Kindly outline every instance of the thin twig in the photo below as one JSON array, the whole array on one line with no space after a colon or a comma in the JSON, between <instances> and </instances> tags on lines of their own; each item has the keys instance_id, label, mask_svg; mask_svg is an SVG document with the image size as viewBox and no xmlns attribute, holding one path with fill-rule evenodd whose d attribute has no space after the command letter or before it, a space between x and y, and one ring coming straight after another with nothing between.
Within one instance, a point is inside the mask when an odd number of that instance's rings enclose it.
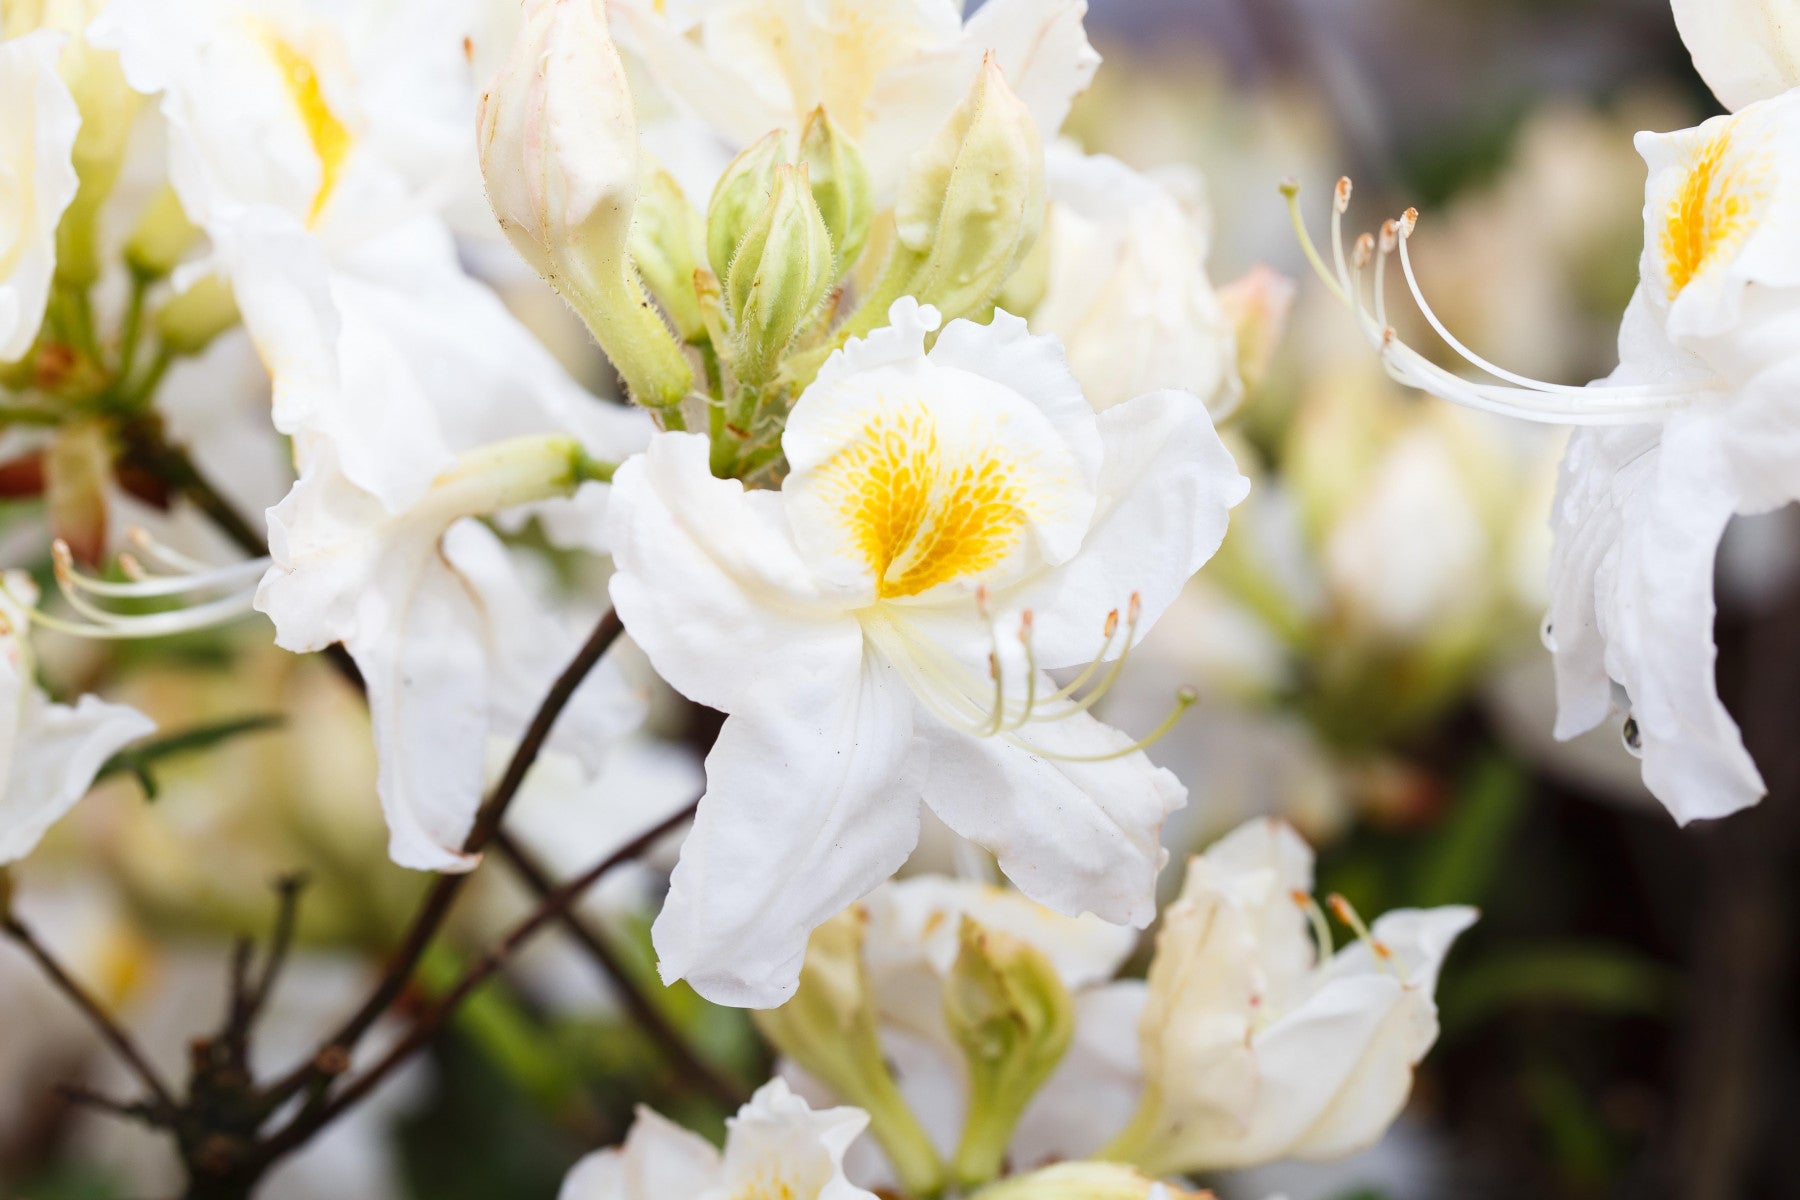
<instances>
[{"instance_id":1,"label":"thin twig","mask_svg":"<svg viewBox=\"0 0 1800 1200\"><path fill-rule=\"evenodd\" d=\"M322 1045L317 1055L271 1087L267 1096L275 1104L325 1081L348 1061L349 1053L405 990L468 877L464 874L441 875L429 891L385 973L363 1005ZM623 630L616 614L608 610L571 663L551 686L501 778L478 813L462 849L467 854L477 854L487 846L568 702ZM315 1090L311 1107L323 1103L323 1091Z\"/></svg>"},{"instance_id":2,"label":"thin twig","mask_svg":"<svg viewBox=\"0 0 1800 1200\"><path fill-rule=\"evenodd\" d=\"M122 1101L73 1083L60 1083L55 1086L55 1092L70 1104L93 1109L121 1119L138 1122L161 1129L166 1124L166 1118L154 1104L137 1101Z\"/></svg>"},{"instance_id":3,"label":"thin twig","mask_svg":"<svg viewBox=\"0 0 1800 1200\"><path fill-rule=\"evenodd\" d=\"M137 1077L162 1111L172 1115L178 1108L172 1092L128 1033L107 1013L102 1005L74 978L24 924L15 915L9 915L0 925L1 929L30 955L50 981L80 1010L106 1042Z\"/></svg>"},{"instance_id":4,"label":"thin twig","mask_svg":"<svg viewBox=\"0 0 1800 1200\"><path fill-rule=\"evenodd\" d=\"M737 1110L748 1097L739 1083L700 1057L681 1032L644 991L602 933L570 908L558 916L563 928L583 948L607 976L636 1024L646 1033L685 1080L694 1083L729 1111ZM495 847L530 890L543 902L557 893L552 877L524 846L502 830L495 838Z\"/></svg>"},{"instance_id":5,"label":"thin twig","mask_svg":"<svg viewBox=\"0 0 1800 1200\"><path fill-rule=\"evenodd\" d=\"M262 1162L266 1166L310 1140L320 1130L371 1092L414 1054L432 1041L467 999L502 968L535 935L562 915L609 871L644 854L656 842L691 818L696 806L690 806L625 845L585 873L551 892L539 909L515 927L414 1023L410 1031L375 1065L350 1082L313 1112L302 1112L292 1123L265 1143Z\"/></svg>"},{"instance_id":6,"label":"thin twig","mask_svg":"<svg viewBox=\"0 0 1800 1200\"><path fill-rule=\"evenodd\" d=\"M309 879L303 872L280 877L275 883L278 905L275 924L263 966L249 999L249 1015L253 1023L266 1006L292 946L297 927L300 896Z\"/></svg>"}]
</instances>

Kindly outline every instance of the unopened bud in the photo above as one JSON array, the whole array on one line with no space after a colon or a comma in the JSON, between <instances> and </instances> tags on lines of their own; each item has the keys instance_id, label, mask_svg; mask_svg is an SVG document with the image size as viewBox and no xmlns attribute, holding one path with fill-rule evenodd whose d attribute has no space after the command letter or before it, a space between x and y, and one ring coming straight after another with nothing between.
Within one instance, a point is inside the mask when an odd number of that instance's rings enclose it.
<instances>
[{"instance_id":1,"label":"unopened bud","mask_svg":"<svg viewBox=\"0 0 1800 1200\"><path fill-rule=\"evenodd\" d=\"M910 165L895 207L897 242L918 261L905 293L937 307L947 320L977 312L990 302L1035 243L1045 221L1046 175L1041 138L1029 108L1012 92L992 55L988 56L968 96Z\"/></svg>"},{"instance_id":2,"label":"unopened bud","mask_svg":"<svg viewBox=\"0 0 1800 1200\"><path fill-rule=\"evenodd\" d=\"M482 171L492 209L516 250L577 310L638 400L673 416L693 379L690 366L662 320L645 299L627 260L638 178L638 145L635 110L622 61L609 33L603 0L527 0L524 25L480 105L478 132Z\"/></svg>"},{"instance_id":3,"label":"unopened bud","mask_svg":"<svg viewBox=\"0 0 1800 1200\"><path fill-rule=\"evenodd\" d=\"M809 168L812 193L831 236L836 266L834 274L840 277L854 267L866 246L874 213L873 195L868 173L855 143L821 107L813 112L802 132L799 147L799 160Z\"/></svg>"},{"instance_id":4,"label":"unopened bud","mask_svg":"<svg viewBox=\"0 0 1800 1200\"><path fill-rule=\"evenodd\" d=\"M36 7L37 26L67 34L58 64L59 73L76 102L82 119L71 157L80 181L78 193L58 228L57 276L63 283L86 288L98 279L100 268L96 244L99 210L116 185L127 148L128 136L143 97L128 85L115 52L95 48L81 35L103 5L101 0L50 0Z\"/></svg>"},{"instance_id":5,"label":"unopened bud","mask_svg":"<svg viewBox=\"0 0 1800 1200\"><path fill-rule=\"evenodd\" d=\"M1071 1162L1058 1164L1032 1173L1014 1176L981 1192L981 1200L1210 1200L1211 1193L1193 1193L1156 1181L1126 1166L1097 1162Z\"/></svg>"},{"instance_id":6,"label":"unopened bud","mask_svg":"<svg viewBox=\"0 0 1800 1200\"><path fill-rule=\"evenodd\" d=\"M729 279L734 259L745 237L764 211L773 188L776 167L792 161L792 141L787 131L777 130L768 134L742 152L729 164L716 185L709 203L706 221L706 251L714 274L721 280Z\"/></svg>"},{"instance_id":7,"label":"unopened bud","mask_svg":"<svg viewBox=\"0 0 1800 1200\"><path fill-rule=\"evenodd\" d=\"M1015 1126L1024 1110L1060 1062L1074 1036L1074 1003L1047 956L1023 939L985 928L965 916L960 927L960 950L944 986L944 1010L949 1031L963 1051L969 1070L970 1108L953 1168L955 1181L964 1188L977 1187L998 1175Z\"/></svg>"},{"instance_id":8,"label":"unopened bud","mask_svg":"<svg viewBox=\"0 0 1800 1200\"><path fill-rule=\"evenodd\" d=\"M231 287L223 276L211 273L195 281L187 290L172 297L156 314L155 323L162 345L170 354L180 357L198 355L216 338L239 323L240 316Z\"/></svg>"},{"instance_id":9,"label":"unopened bud","mask_svg":"<svg viewBox=\"0 0 1800 1200\"><path fill-rule=\"evenodd\" d=\"M1257 266L1241 278L1221 289L1219 296L1222 307L1235 326L1238 370L1246 392L1256 392L1265 380L1276 349L1285 331L1296 293L1294 281L1266 266Z\"/></svg>"},{"instance_id":10,"label":"unopened bud","mask_svg":"<svg viewBox=\"0 0 1800 1200\"><path fill-rule=\"evenodd\" d=\"M865 911L857 905L814 930L795 996L779 1008L754 1014L757 1027L777 1050L832 1089L841 1099L870 1113L870 1130L881 1143L909 1195L934 1195L943 1189L943 1169L935 1149L901 1095L879 1043L876 1018L863 951L867 920Z\"/></svg>"},{"instance_id":11,"label":"unopened bud","mask_svg":"<svg viewBox=\"0 0 1800 1200\"><path fill-rule=\"evenodd\" d=\"M646 285L667 311L682 339L691 343L705 336L705 327L695 287L695 272L701 268L705 237L704 222L675 179L657 164L645 163L630 240L631 256Z\"/></svg>"},{"instance_id":12,"label":"unopened bud","mask_svg":"<svg viewBox=\"0 0 1800 1200\"><path fill-rule=\"evenodd\" d=\"M200 237L200 230L189 219L173 187L165 184L158 191L140 217L130 235L125 248L127 263L140 279L153 280L165 277L175 269Z\"/></svg>"},{"instance_id":13,"label":"unopened bud","mask_svg":"<svg viewBox=\"0 0 1800 1200\"><path fill-rule=\"evenodd\" d=\"M783 164L775 170L773 186L762 213L743 237L725 284L725 299L734 320L733 365L739 379L758 385L771 378L787 348L816 314L835 277L830 236L810 188L807 167Z\"/></svg>"}]
</instances>

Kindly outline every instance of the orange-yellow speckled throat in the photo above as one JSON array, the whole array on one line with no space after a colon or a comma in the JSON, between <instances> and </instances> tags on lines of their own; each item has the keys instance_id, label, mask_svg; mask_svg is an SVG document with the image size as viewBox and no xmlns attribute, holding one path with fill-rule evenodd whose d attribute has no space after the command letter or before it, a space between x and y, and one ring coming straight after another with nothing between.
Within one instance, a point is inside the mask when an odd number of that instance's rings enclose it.
<instances>
[{"instance_id":1,"label":"orange-yellow speckled throat","mask_svg":"<svg viewBox=\"0 0 1800 1200\"><path fill-rule=\"evenodd\" d=\"M975 578L1003 562L1018 546L1030 516L1016 468L1002 447L983 447L970 457L945 456L934 417L923 404L890 407L877 415L819 471L820 483L830 490L855 546L877 582L877 594L884 599L914 596L953 580Z\"/></svg>"},{"instance_id":2,"label":"orange-yellow speckled throat","mask_svg":"<svg viewBox=\"0 0 1800 1200\"><path fill-rule=\"evenodd\" d=\"M1667 275L1669 300L1675 299L1701 274L1733 253L1755 227L1767 196L1765 155L1739 144L1737 121L1727 121L1695 148L1687 173L1667 207L1659 244Z\"/></svg>"},{"instance_id":3,"label":"orange-yellow speckled throat","mask_svg":"<svg viewBox=\"0 0 1800 1200\"><path fill-rule=\"evenodd\" d=\"M291 99L302 121L321 168L320 184L310 205L308 226L316 225L336 185L353 141L350 131L334 113L326 100L318 71L310 60L290 42L272 34L264 34L264 43L280 72Z\"/></svg>"}]
</instances>

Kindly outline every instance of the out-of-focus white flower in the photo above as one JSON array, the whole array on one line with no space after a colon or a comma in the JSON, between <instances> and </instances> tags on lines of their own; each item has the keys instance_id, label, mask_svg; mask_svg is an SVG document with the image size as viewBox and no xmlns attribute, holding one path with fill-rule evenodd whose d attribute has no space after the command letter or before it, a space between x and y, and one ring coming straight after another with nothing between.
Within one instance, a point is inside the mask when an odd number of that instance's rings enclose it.
<instances>
[{"instance_id":1,"label":"out-of-focus white flower","mask_svg":"<svg viewBox=\"0 0 1800 1200\"><path fill-rule=\"evenodd\" d=\"M1157 388L1179 388L1200 396L1217 417L1231 409L1241 395L1234 329L1205 273L1211 235L1197 178L1185 181L1194 194L1187 204L1164 181L1140 174L1104 155L1084 156L1060 145L1048 153L1051 206L1045 234L1049 273L1045 295L1031 313L1032 329L1061 337L1073 372L1096 407L1104 409Z\"/></svg>"},{"instance_id":2,"label":"out-of-focus white flower","mask_svg":"<svg viewBox=\"0 0 1800 1200\"><path fill-rule=\"evenodd\" d=\"M1800 15L1789 0L1672 0L1677 28L1694 60L1695 67L1722 104L1732 112L1787 91L1800 82Z\"/></svg>"},{"instance_id":3,"label":"out-of-focus white flower","mask_svg":"<svg viewBox=\"0 0 1800 1200\"><path fill-rule=\"evenodd\" d=\"M296 652L316 651L340 641L356 660L367 688L380 764L378 787L391 832L390 854L399 865L429 870L467 870L477 861L460 851L479 807L489 734L515 735L578 645L576 632L547 619L516 576L505 547L476 517L574 492L584 452L572 437L512 439L470 452L414 505L395 514L343 476L327 443L317 447L292 492L269 515L273 563L258 590L256 605L276 623L278 644ZM637 725L642 703L604 663L583 685L558 737L595 769L609 741Z\"/></svg>"},{"instance_id":4,"label":"out-of-focus white flower","mask_svg":"<svg viewBox=\"0 0 1800 1200\"><path fill-rule=\"evenodd\" d=\"M845 1150L862 1134L869 1118L853 1107L814 1111L779 1079L764 1085L728 1124L724 1151L643 1107L622 1147L597 1152L582 1160L565 1180L559 1200L664 1200L674 1197L732 1200L766 1197L790 1200L877 1200L873 1195L849 1182L842 1167Z\"/></svg>"},{"instance_id":5,"label":"out-of-focus white flower","mask_svg":"<svg viewBox=\"0 0 1800 1200\"><path fill-rule=\"evenodd\" d=\"M72 157L81 119L75 100L56 69L64 37L44 29L0 44L0 106L8 115L0 137L0 263L0 363L18 360L29 350L43 321L55 268L57 224L75 196L79 184Z\"/></svg>"},{"instance_id":6,"label":"out-of-focus white flower","mask_svg":"<svg viewBox=\"0 0 1800 1200\"><path fill-rule=\"evenodd\" d=\"M1366 931L1345 905L1338 911L1358 929L1359 941L1326 957L1308 927L1313 856L1306 844L1279 821L1258 820L1241 828L1192 861L1181 898L1165 911L1140 1028L1145 1094L1137 1116L1105 1153L1159 1176L1252 1165L1284 1157L1331 1158L1371 1145L1402 1110L1410 1089L1413 1068L1438 1036L1434 989L1438 970L1454 938L1475 920L1474 910L1456 907L1388 913ZM1319 938L1325 937L1325 919L1314 907Z\"/></svg>"},{"instance_id":7,"label":"out-of-focus white flower","mask_svg":"<svg viewBox=\"0 0 1800 1200\"><path fill-rule=\"evenodd\" d=\"M664 972L723 1002L769 1007L792 994L810 930L895 872L917 841L921 799L960 834L991 849L1025 894L1058 910L1142 925L1152 917L1160 822L1184 797L1131 738L1087 716L1087 702L1043 672L1092 661L1085 684L1136 641L1222 540L1228 510L1247 489L1194 396L1152 393L1095 417L1055 346L1003 312L988 327L953 321L925 353L938 314L907 299L894 305L891 325L835 355L794 407L782 443L792 471L776 494L711 477L705 438L666 433L618 472L609 529L619 569L611 593L628 629L678 691L731 715L708 761L708 790L655 932Z\"/></svg>"},{"instance_id":8,"label":"out-of-focus white flower","mask_svg":"<svg viewBox=\"0 0 1800 1200\"><path fill-rule=\"evenodd\" d=\"M820 105L854 139L867 163L878 203L890 202L909 158L950 115L990 52L1049 140L1100 63L1083 30L1086 0L989 0L965 23L955 0L734 0L668 8L645 0L614 0L610 7L621 39L645 63L659 88L712 127L735 148L745 147L775 128L798 130Z\"/></svg>"},{"instance_id":9,"label":"out-of-focus white flower","mask_svg":"<svg viewBox=\"0 0 1800 1200\"><path fill-rule=\"evenodd\" d=\"M81 799L106 761L127 744L154 731L155 725L138 711L87 695L72 706L53 703L33 679L33 660L27 638L38 593L27 574L9 571L0 582L0 790L0 867L30 854L48 829Z\"/></svg>"},{"instance_id":10,"label":"out-of-focus white flower","mask_svg":"<svg viewBox=\"0 0 1800 1200\"><path fill-rule=\"evenodd\" d=\"M1631 710L1625 738L1643 756L1645 782L1679 821L1723 816L1758 801L1766 789L1713 683L1713 566L1723 529L1734 514L1770 511L1799 497L1791 359L1800 263L1800 94L1785 94L1689 130L1637 139L1649 167L1640 285L1620 329L1620 366L1611 378L1586 389L1541 383L1493 366L1452 338L1417 289L1406 247L1415 216L1411 213L1340 256L1327 281L1357 308L1359 322L1397 380L1460 403L1523 418L1584 425L1569 441L1555 508L1550 611L1544 628L1558 667L1558 737L1571 737L1606 720L1621 687ZM1459 354L1500 383L1464 380L1431 363L1393 335L1382 308L1358 294L1363 270L1373 264L1377 286L1394 252L1423 313ZM1340 185L1335 208L1340 219L1349 202L1348 181Z\"/></svg>"}]
</instances>

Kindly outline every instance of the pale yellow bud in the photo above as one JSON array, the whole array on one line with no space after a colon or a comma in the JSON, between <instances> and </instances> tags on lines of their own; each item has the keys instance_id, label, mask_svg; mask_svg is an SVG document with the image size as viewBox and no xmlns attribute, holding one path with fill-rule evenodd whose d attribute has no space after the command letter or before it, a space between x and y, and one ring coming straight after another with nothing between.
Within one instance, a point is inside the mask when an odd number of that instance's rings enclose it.
<instances>
[{"instance_id":1,"label":"pale yellow bud","mask_svg":"<svg viewBox=\"0 0 1800 1200\"><path fill-rule=\"evenodd\" d=\"M1043 227L1047 201L1045 164L1041 139L1030 110L1011 90L992 54L985 61L970 92L929 144L912 160L895 206L897 242L917 263L903 292L937 307L947 320L977 312L989 303L1035 243Z\"/></svg>"},{"instance_id":2,"label":"pale yellow bud","mask_svg":"<svg viewBox=\"0 0 1800 1200\"><path fill-rule=\"evenodd\" d=\"M1211 1193L1186 1191L1154 1180L1130 1168L1114 1164L1090 1162L1075 1162L1058 1164L1033 1173L1011 1177L975 1194L975 1200L1210 1200Z\"/></svg>"},{"instance_id":3,"label":"pale yellow bud","mask_svg":"<svg viewBox=\"0 0 1800 1200\"><path fill-rule=\"evenodd\" d=\"M173 187L165 184L158 191L140 217L128 239L125 249L126 259L133 272L142 279L153 280L162 278L173 272L199 238L201 232L188 217Z\"/></svg>"},{"instance_id":4,"label":"pale yellow bud","mask_svg":"<svg viewBox=\"0 0 1800 1200\"><path fill-rule=\"evenodd\" d=\"M657 312L647 303L629 263L628 250L638 179L638 148L635 110L622 62L612 41L602 0L527 0L524 26L481 102L477 136L487 193L499 223L521 255L563 295L582 318L640 401L663 411L668 424L679 424L678 406L692 383L692 369Z\"/></svg>"},{"instance_id":5,"label":"pale yellow bud","mask_svg":"<svg viewBox=\"0 0 1800 1200\"><path fill-rule=\"evenodd\" d=\"M1266 266L1257 266L1241 278L1221 289L1219 293L1220 304L1235 327L1238 371L1246 390L1253 393L1259 389L1266 377L1276 349L1285 331L1296 294L1296 286L1292 280Z\"/></svg>"},{"instance_id":6,"label":"pale yellow bud","mask_svg":"<svg viewBox=\"0 0 1800 1200\"><path fill-rule=\"evenodd\" d=\"M217 337L238 324L240 316L230 284L221 275L207 275L193 283L187 290L171 298L156 314L155 325L164 349L175 356L192 356L200 353Z\"/></svg>"}]
</instances>

